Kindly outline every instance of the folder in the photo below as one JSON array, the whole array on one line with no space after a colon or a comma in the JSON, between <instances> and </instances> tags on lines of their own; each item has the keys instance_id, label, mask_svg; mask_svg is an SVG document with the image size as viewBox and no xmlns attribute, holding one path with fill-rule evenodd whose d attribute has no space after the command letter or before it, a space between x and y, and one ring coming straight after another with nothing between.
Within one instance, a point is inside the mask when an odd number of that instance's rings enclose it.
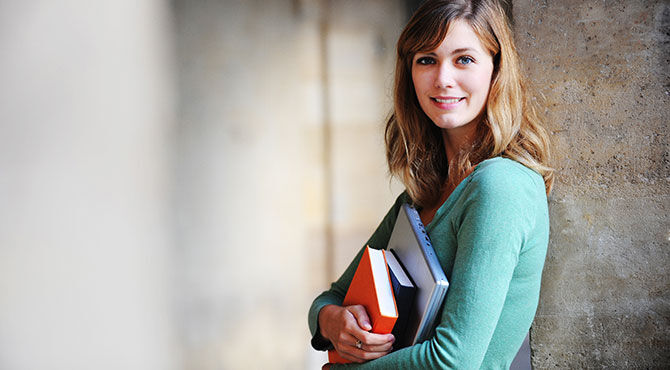
<instances>
[{"instance_id":1,"label":"folder","mask_svg":"<svg viewBox=\"0 0 670 370\"><path fill-rule=\"evenodd\" d=\"M437 314L444 300L449 284L438 260L425 228L420 219L418 211L406 202L401 208L395 223L387 248L395 253L417 288L406 331L403 338L396 338L396 346L402 347L420 343L430 338L436 325Z\"/></svg>"}]
</instances>

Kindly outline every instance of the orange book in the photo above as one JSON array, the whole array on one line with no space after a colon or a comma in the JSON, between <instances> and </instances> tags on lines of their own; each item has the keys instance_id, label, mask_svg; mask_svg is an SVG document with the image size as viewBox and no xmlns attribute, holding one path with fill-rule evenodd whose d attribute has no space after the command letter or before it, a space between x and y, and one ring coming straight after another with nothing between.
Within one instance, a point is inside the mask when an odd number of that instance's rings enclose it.
<instances>
[{"instance_id":1,"label":"orange book","mask_svg":"<svg viewBox=\"0 0 670 370\"><path fill-rule=\"evenodd\" d=\"M390 334L398 317L397 309L389 272L385 256L382 250L373 249L367 246L362 256L343 301L342 306L354 305L359 304L364 306L369 317L372 328L371 332L379 334ZM329 350L329 363L347 363L352 362L343 358L334 350Z\"/></svg>"}]
</instances>

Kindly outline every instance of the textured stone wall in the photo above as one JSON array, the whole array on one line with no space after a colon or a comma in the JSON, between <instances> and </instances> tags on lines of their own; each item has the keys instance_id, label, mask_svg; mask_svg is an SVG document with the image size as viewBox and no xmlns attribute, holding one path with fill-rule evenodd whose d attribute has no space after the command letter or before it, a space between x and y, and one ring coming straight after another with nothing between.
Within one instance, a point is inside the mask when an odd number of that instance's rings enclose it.
<instances>
[{"instance_id":1,"label":"textured stone wall","mask_svg":"<svg viewBox=\"0 0 670 370\"><path fill-rule=\"evenodd\" d=\"M175 1L174 5L179 89L180 93L175 155L176 259L180 262L175 272L176 310L184 368L193 369L290 369L303 368L308 346L306 315L311 291L324 284L323 229L322 111L318 6L288 1L249 2L245 1Z\"/></svg>"},{"instance_id":2,"label":"textured stone wall","mask_svg":"<svg viewBox=\"0 0 670 370\"><path fill-rule=\"evenodd\" d=\"M0 1L0 192L0 369L25 370L29 369L178 370L178 350L172 315L170 271L172 245L170 235L170 140L174 109L168 5L161 1L126 1L96 2L85 0L60 2L38 1Z\"/></svg>"},{"instance_id":3,"label":"textured stone wall","mask_svg":"<svg viewBox=\"0 0 670 370\"><path fill-rule=\"evenodd\" d=\"M668 117L670 111L670 4L666 1L525 1L513 3L516 37L520 53L533 86L544 96L548 123L555 149L556 185L550 200L551 236L539 308L531 334L533 364L535 368L665 368L670 366L670 305L669 285L670 245L670 160L668 144Z\"/></svg>"},{"instance_id":4,"label":"textured stone wall","mask_svg":"<svg viewBox=\"0 0 670 370\"><path fill-rule=\"evenodd\" d=\"M312 300L345 268L400 192L388 185L382 141L383 120L389 109L394 46L404 15L399 1L275 1L174 1L179 93L179 113L177 126L174 175L176 259L175 278L176 316L184 369L316 369L328 361L325 353L310 349L307 312Z\"/></svg>"}]
</instances>

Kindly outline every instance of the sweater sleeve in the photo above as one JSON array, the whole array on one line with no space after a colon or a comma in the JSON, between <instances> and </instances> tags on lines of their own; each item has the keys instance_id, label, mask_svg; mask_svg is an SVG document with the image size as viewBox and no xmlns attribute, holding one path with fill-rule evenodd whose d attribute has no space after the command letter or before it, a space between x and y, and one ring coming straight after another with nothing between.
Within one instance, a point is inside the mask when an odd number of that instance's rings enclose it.
<instances>
[{"instance_id":1,"label":"sweater sleeve","mask_svg":"<svg viewBox=\"0 0 670 370\"><path fill-rule=\"evenodd\" d=\"M318 324L318 316L321 309L325 306L330 304L341 305L352 279L366 245L376 249L385 249L388 243L392 231L401 205L405 202L410 201L408 195L404 192L397 197L393 206L387 213L379 225L365 245L363 245L353 260L338 280L331 284L330 290L325 291L315 298L310 308L308 316L308 322L312 338L312 346L318 350L325 350L331 347L331 343L320 335Z\"/></svg>"},{"instance_id":2,"label":"sweater sleeve","mask_svg":"<svg viewBox=\"0 0 670 370\"><path fill-rule=\"evenodd\" d=\"M509 286L527 235L534 226L536 207L532 206L538 202L536 182L526 173L515 168L490 166L474 173L455 207L462 208L458 217L440 219L434 228L450 228L456 237L457 247L449 288L442 310L440 321L433 338L422 343L399 350L376 360L358 365L348 365L354 368L369 369L416 368L434 369L479 369L485 356L505 302Z\"/></svg>"}]
</instances>

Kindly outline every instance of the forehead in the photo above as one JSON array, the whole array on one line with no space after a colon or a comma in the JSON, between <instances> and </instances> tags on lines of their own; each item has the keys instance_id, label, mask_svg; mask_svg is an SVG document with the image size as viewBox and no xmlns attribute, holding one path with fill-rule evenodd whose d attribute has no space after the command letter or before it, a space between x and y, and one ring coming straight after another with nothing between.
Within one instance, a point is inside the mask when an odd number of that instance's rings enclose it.
<instances>
[{"instance_id":1,"label":"forehead","mask_svg":"<svg viewBox=\"0 0 670 370\"><path fill-rule=\"evenodd\" d=\"M467 49L471 49L477 52L484 53L488 53L474 29L466 20L456 19L449 23L446 34L442 40L437 39L429 45L425 45L427 49L419 52L433 52L437 51L444 52L450 52L454 50Z\"/></svg>"}]
</instances>

